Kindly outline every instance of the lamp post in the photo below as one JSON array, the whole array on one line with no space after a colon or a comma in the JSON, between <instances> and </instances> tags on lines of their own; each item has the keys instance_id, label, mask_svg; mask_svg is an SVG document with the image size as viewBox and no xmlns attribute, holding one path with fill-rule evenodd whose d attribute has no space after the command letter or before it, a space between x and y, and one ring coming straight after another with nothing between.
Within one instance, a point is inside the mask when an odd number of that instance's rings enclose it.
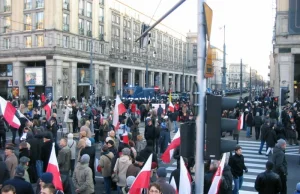
<instances>
[{"instance_id":1,"label":"lamp post","mask_svg":"<svg viewBox=\"0 0 300 194\"><path fill-rule=\"evenodd\" d=\"M225 38L225 34L226 30L225 29L225 24L223 28L224 30L224 38L223 53L223 64L222 71L223 75L222 78L222 89L223 95L225 95L226 89L226 49Z\"/></svg>"}]
</instances>

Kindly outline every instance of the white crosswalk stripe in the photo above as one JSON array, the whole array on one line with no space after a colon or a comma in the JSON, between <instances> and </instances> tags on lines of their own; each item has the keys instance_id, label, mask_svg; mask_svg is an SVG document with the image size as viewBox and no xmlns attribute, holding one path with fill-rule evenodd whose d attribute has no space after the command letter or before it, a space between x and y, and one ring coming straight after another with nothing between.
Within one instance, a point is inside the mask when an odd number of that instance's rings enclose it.
<instances>
[{"instance_id":1,"label":"white crosswalk stripe","mask_svg":"<svg viewBox=\"0 0 300 194\"><path fill-rule=\"evenodd\" d=\"M265 144L262 153L264 155L260 155L259 156L258 151L260 147L260 141L239 141L239 144L242 148L242 152L245 160L245 164L248 169L248 173L244 173L244 178L242 187L240 191L240 194L252 194L257 193L254 187L254 185L257 175L265 170L265 165L269 158L265 156L266 145ZM286 155L294 155L298 154L299 148L295 146L287 146L286 149Z\"/></svg>"}]
</instances>

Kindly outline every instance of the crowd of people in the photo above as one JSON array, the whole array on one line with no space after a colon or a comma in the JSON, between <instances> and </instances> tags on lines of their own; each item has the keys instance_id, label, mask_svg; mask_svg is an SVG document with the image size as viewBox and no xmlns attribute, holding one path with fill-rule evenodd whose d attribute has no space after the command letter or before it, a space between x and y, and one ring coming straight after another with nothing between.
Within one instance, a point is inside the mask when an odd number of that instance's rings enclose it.
<instances>
[{"instance_id":1,"label":"crowd of people","mask_svg":"<svg viewBox=\"0 0 300 194\"><path fill-rule=\"evenodd\" d=\"M171 140L171 134L178 131L178 121L184 122L193 119L191 110L188 102L176 101L171 109L167 103L152 99L140 100L123 100L127 112L119 116L119 129L114 128L113 121L114 102L102 100L99 104L100 108L94 105L86 103L79 103L73 98L64 100L64 104L58 106L59 102L52 102L52 108L50 118L46 117L46 113L42 106L50 101L46 99L42 102L40 96L35 96L32 107L26 106L17 100L13 100L12 104L18 109L21 125L19 129L15 129L6 122L4 118L0 116L0 141L1 149L4 149L4 155L0 163L0 184L3 192L11 191L17 193L83 193L90 194L99 192L95 190L96 180L96 171L100 172L103 178L105 190L100 192L110 194L114 189L118 193L128 193L131 185L149 157L152 153L151 179L152 183L148 189L147 193L176 193L175 189L168 183L172 180L167 179L167 172L165 167L159 167L159 157L166 149ZM58 165L64 189L56 188L53 183L53 175L47 169L54 142ZM177 168L170 176L174 178L178 190L180 173ZM6 141L6 131L12 131L12 141ZM145 128L144 133L140 132L140 123L144 123ZM174 158L179 159L179 146L175 152ZM123 140L123 133L128 133L129 141ZM184 158L185 164L189 166L188 159ZM96 151L100 151L100 156L96 157ZM159 104L156 108L155 104Z\"/></svg>"}]
</instances>

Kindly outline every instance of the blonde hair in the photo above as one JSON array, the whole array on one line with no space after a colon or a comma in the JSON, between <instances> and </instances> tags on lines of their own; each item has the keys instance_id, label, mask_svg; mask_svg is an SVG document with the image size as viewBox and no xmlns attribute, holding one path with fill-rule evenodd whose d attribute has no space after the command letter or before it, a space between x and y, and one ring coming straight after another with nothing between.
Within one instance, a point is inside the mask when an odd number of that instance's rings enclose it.
<instances>
[{"instance_id":1,"label":"blonde hair","mask_svg":"<svg viewBox=\"0 0 300 194\"><path fill-rule=\"evenodd\" d=\"M137 139L138 141L142 141L143 140L143 136L140 134L141 135L137 135Z\"/></svg>"}]
</instances>

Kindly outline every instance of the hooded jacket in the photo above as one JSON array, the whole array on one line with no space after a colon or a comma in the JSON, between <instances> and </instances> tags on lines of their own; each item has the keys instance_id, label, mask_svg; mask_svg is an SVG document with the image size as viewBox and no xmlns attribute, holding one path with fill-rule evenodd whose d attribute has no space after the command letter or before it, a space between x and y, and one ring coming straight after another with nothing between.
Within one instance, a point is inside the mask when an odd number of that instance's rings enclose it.
<instances>
[{"instance_id":1,"label":"hooded jacket","mask_svg":"<svg viewBox=\"0 0 300 194\"><path fill-rule=\"evenodd\" d=\"M128 167L132 164L132 161L129 156L125 155L123 155L119 158L118 158L114 167L114 172L117 173L119 179L117 183L117 185L122 187L126 186L126 175Z\"/></svg>"},{"instance_id":2,"label":"hooded jacket","mask_svg":"<svg viewBox=\"0 0 300 194\"><path fill-rule=\"evenodd\" d=\"M94 193L94 187L92 171L89 167L87 162L83 164L79 162L75 169L72 179L74 184L75 190L78 189L80 194L90 194Z\"/></svg>"},{"instance_id":3,"label":"hooded jacket","mask_svg":"<svg viewBox=\"0 0 300 194\"><path fill-rule=\"evenodd\" d=\"M273 150L272 161L274 163L274 167L273 171L279 175L280 176L287 175L287 162L285 156L284 150L281 147L275 146Z\"/></svg>"}]
</instances>

